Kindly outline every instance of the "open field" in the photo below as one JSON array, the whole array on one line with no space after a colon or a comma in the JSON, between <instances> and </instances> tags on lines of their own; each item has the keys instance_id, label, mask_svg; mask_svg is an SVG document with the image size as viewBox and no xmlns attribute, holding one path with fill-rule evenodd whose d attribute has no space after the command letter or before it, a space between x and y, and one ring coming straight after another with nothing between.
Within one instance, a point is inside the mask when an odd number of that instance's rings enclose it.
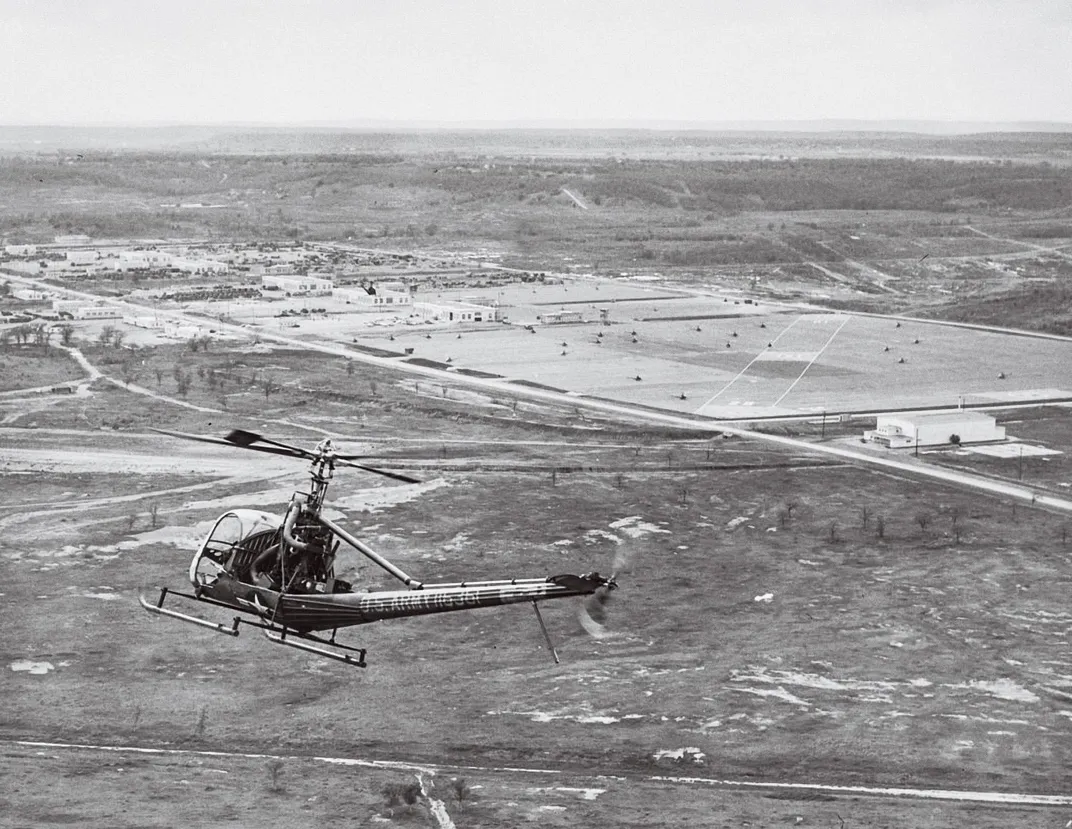
<instances>
[{"instance_id":1,"label":"open field","mask_svg":"<svg viewBox=\"0 0 1072 829\"><path fill-rule=\"evenodd\" d=\"M3 432L4 489L18 487L19 503L5 503L0 557L7 608L3 687L8 706L0 734L5 739L252 752L261 758L98 756L5 745L4 760L11 772L5 809L16 825L74 814L86 825L145 825L186 799L189 786L210 786L221 826L240 808L244 819L409 820L432 826L437 801L461 825L499 825L535 816L553 823L658 825L693 820L724 824L846 820L847 825L1035 825L1054 816L1053 806L1003 807L981 814L977 806L866 799L827 793L792 800L656 781L663 777L1059 794L1068 791L1070 700L1067 531L1061 518L956 491L731 440L683 440L590 422L574 429L548 409L525 418L461 418L458 401L410 396L402 385L384 384L363 408L359 435L382 465L421 471L425 484L393 487L343 473L333 486L336 516L412 573L448 578L607 569L620 547L632 550L632 562L611 605L612 638L593 641L581 631L571 604L548 605L544 613L564 662L551 664L534 620L518 607L357 628L347 638L371 649L365 672L276 649L252 636L234 640L144 615L135 598L158 584L179 585L193 545L220 511L243 503L281 509L301 477L301 464L197 445L139 432L82 431L73 405L58 403L51 428ZM285 386L250 425L296 442L324 427L344 435L347 406L337 401L303 414ZM309 762L309 755L345 756L436 767L412 810L389 806L385 786L415 780L414 772L382 766L359 774ZM205 416L121 391L93 391L89 399L118 394L131 423L155 409L181 428ZM61 776L65 807L28 784L33 773ZM361 584L381 583L368 566L344 556L343 574ZM475 791L471 803L452 801L449 779L462 774ZM297 357L279 351L243 357L282 368ZM312 377L344 366L303 358ZM505 767L542 769L557 776L546 781ZM96 455L65 454L92 439Z\"/></svg>"}]
</instances>

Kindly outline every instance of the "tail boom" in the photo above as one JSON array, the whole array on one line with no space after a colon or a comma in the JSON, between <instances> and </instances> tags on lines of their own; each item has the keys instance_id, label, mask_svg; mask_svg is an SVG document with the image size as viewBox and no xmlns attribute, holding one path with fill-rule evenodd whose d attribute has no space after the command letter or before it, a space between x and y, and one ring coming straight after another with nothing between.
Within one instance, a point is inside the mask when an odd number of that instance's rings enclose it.
<instances>
[{"instance_id":1,"label":"tail boom","mask_svg":"<svg viewBox=\"0 0 1072 829\"><path fill-rule=\"evenodd\" d=\"M274 621L298 630L322 630L395 618L589 595L602 588L613 586L613 581L592 573L580 576L564 575L543 578L432 585L426 585L420 589L327 595L310 594L281 596Z\"/></svg>"}]
</instances>

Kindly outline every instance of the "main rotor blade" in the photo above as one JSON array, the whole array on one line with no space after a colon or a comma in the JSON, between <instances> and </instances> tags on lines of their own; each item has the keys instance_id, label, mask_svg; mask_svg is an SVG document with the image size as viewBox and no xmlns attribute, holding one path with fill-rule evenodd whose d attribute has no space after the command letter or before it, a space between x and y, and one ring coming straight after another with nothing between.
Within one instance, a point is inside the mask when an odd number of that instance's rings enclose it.
<instances>
[{"instance_id":1,"label":"main rotor blade","mask_svg":"<svg viewBox=\"0 0 1072 829\"><path fill-rule=\"evenodd\" d=\"M401 473L392 472L356 463L347 459L335 458L336 465L343 465L360 469L367 472L380 475L406 483L419 484L420 480Z\"/></svg>"},{"instance_id":2,"label":"main rotor blade","mask_svg":"<svg viewBox=\"0 0 1072 829\"><path fill-rule=\"evenodd\" d=\"M222 438L199 435L155 428L151 427L152 431L178 438L235 448L236 447L291 457L306 458L309 454L284 445L280 448L272 446L262 446L248 445Z\"/></svg>"},{"instance_id":3,"label":"main rotor blade","mask_svg":"<svg viewBox=\"0 0 1072 829\"><path fill-rule=\"evenodd\" d=\"M244 448L266 451L265 447L259 447L251 444L261 443L282 449L301 457L311 458L315 455L308 450L293 446L241 429L234 429L223 438L230 444Z\"/></svg>"}]
</instances>

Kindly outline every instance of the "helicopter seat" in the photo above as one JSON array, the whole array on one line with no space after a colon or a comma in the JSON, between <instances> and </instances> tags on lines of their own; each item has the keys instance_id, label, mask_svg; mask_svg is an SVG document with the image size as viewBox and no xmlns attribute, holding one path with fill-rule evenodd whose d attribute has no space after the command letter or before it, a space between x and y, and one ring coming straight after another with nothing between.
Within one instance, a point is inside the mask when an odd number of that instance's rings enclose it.
<instances>
[{"instance_id":1,"label":"helicopter seat","mask_svg":"<svg viewBox=\"0 0 1072 829\"><path fill-rule=\"evenodd\" d=\"M255 510L241 509L224 514L215 524L191 563L189 577L195 588L211 587L224 573L240 581L248 581L251 564L269 547L280 542L282 520L277 516Z\"/></svg>"}]
</instances>

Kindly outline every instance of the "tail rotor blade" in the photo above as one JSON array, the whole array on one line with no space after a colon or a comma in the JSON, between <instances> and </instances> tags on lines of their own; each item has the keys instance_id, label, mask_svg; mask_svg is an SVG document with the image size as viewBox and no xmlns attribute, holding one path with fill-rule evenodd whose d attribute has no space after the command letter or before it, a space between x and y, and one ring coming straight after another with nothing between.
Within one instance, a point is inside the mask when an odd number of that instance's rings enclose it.
<instances>
[{"instance_id":1,"label":"tail rotor blade","mask_svg":"<svg viewBox=\"0 0 1072 829\"><path fill-rule=\"evenodd\" d=\"M611 592L609 588L601 588L584 602L581 606L578 618L583 629L594 639L604 639L612 635L607 624L607 613Z\"/></svg>"},{"instance_id":2,"label":"tail rotor blade","mask_svg":"<svg viewBox=\"0 0 1072 829\"><path fill-rule=\"evenodd\" d=\"M600 588L583 603L579 612L579 620L583 629L594 639L605 639L613 635L608 623L613 590L617 587L617 578L620 574L629 572L637 549L627 541L620 544L616 550L612 565L612 573L606 585Z\"/></svg>"}]
</instances>

